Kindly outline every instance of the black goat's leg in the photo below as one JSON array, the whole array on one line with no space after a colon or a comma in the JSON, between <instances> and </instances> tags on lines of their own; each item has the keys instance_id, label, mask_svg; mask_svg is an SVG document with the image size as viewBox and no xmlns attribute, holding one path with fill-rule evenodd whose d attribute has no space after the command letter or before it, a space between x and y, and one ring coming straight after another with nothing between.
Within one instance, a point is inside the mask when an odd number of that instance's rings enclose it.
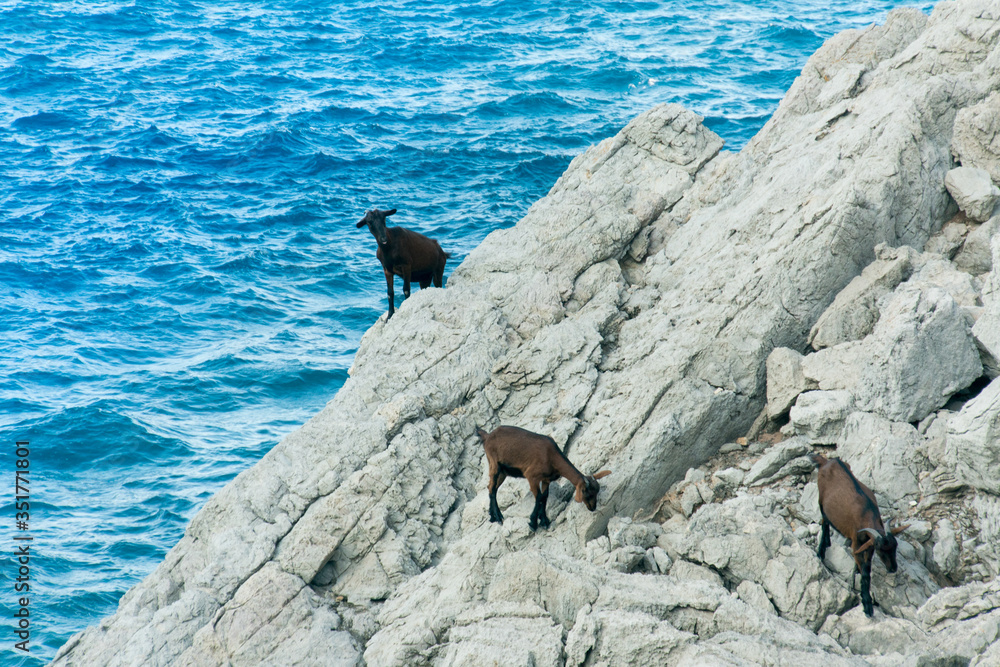
<instances>
[{"instance_id":1,"label":"black goat's leg","mask_svg":"<svg viewBox=\"0 0 1000 667\"><path fill-rule=\"evenodd\" d=\"M529 519L529 527L531 531L535 531L537 529L539 522L539 515L544 513L544 508L542 505L542 494L539 487L539 480L535 479L528 479L530 488L535 498L535 505Z\"/></svg>"},{"instance_id":2,"label":"black goat's leg","mask_svg":"<svg viewBox=\"0 0 1000 667\"><path fill-rule=\"evenodd\" d=\"M389 309L387 319L391 318L394 313L394 277L392 272L384 269L384 273L387 283L387 288Z\"/></svg>"},{"instance_id":3,"label":"black goat's leg","mask_svg":"<svg viewBox=\"0 0 1000 667\"><path fill-rule=\"evenodd\" d=\"M546 514L547 502L549 491L549 483L547 480L543 480L540 485L540 492L536 502L538 509L538 525L541 527L546 529L550 527L550 521Z\"/></svg>"},{"instance_id":4,"label":"black goat's leg","mask_svg":"<svg viewBox=\"0 0 1000 667\"><path fill-rule=\"evenodd\" d=\"M824 515L822 521L822 526L821 535L818 547L817 554L822 562L824 559L826 550L830 545L830 524Z\"/></svg>"},{"instance_id":5,"label":"black goat's leg","mask_svg":"<svg viewBox=\"0 0 1000 667\"><path fill-rule=\"evenodd\" d=\"M491 481L489 490L490 500L489 514L491 522L503 524L503 517L498 505L496 496L498 488L506 478L505 474L498 471L496 472L491 472Z\"/></svg>"},{"instance_id":6,"label":"black goat's leg","mask_svg":"<svg viewBox=\"0 0 1000 667\"><path fill-rule=\"evenodd\" d=\"M861 599L864 612L867 617L873 617L873 608L872 599L870 591L871 573L871 559L866 558L864 562L861 574Z\"/></svg>"},{"instance_id":7,"label":"black goat's leg","mask_svg":"<svg viewBox=\"0 0 1000 667\"><path fill-rule=\"evenodd\" d=\"M411 291L411 266L407 265L401 267L400 272L403 279L403 289L404 299L409 298Z\"/></svg>"}]
</instances>

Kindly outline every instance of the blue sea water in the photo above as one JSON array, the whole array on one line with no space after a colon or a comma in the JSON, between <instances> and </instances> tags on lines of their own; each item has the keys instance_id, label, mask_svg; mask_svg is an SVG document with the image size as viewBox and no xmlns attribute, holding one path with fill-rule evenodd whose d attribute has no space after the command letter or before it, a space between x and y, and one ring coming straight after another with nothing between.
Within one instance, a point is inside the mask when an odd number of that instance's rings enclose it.
<instances>
[{"instance_id":1,"label":"blue sea water","mask_svg":"<svg viewBox=\"0 0 1000 667\"><path fill-rule=\"evenodd\" d=\"M399 208L393 222L435 236L453 256L448 273L491 231L512 225L553 183L574 156L656 103L677 101L701 115L736 150L763 125L809 55L834 32L879 21L905 0L647 1L438 2L346 0L328 5L292 0L209 2L180 0L0 2L0 505L0 610L0 663L34 665L47 661L69 636L113 612L121 595L156 566L206 499L321 407L341 387L361 335L386 309L385 287L370 234L353 226L367 207ZM15 651L14 535L31 536L31 655ZM30 441L30 530L18 532L13 513L16 440Z\"/></svg>"}]
</instances>

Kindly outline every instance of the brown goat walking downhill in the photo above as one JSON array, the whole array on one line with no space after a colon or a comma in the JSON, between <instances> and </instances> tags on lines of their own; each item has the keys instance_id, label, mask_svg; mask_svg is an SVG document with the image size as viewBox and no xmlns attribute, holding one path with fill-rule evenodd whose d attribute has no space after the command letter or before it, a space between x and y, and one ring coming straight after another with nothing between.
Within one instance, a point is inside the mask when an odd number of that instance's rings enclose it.
<instances>
[{"instance_id":1,"label":"brown goat walking downhill","mask_svg":"<svg viewBox=\"0 0 1000 667\"><path fill-rule=\"evenodd\" d=\"M906 529L908 525L888 529L890 521L883 525L874 493L854 476L849 465L837 458L829 459L814 453L811 458L819 467L817 482L818 486L819 504L822 517L822 531L817 554L822 561L830 542L830 525L850 540L852 553L856 564L855 575L861 573L861 597L864 613L871 618L873 614L873 602L870 592L871 567L874 554L878 555L890 574L897 571L896 553L897 543L895 535Z\"/></svg>"},{"instance_id":2,"label":"brown goat walking downhill","mask_svg":"<svg viewBox=\"0 0 1000 667\"><path fill-rule=\"evenodd\" d=\"M409 297L411 280L418 282L422 290L433 282L435 287L442 287L444 270L446 261L451 255L443 251L438 242L423 235L401 227L386 227L385 218L396 213L396 209L384 210L374 209L368 211L356 226L360 228L367 225L378 244L377 257L382 265L387 284L389 307L387 319L394 315L394 275L402 276L404 299Z\"/></svg>"},{"instance_id":3,"label":"brown goat walking downhill","mask_svg":"<svg viewBox=\"0 0 1000 667\"><path fill-rule=\"evenodd\" d=\"M551 524L546 512L549 483L563 476L576 487L575 501L583 503L591 511L595 511L600 484L596 481L611 473L607 470L586 477L573 466L552 438L513 426L499 426L490 433L477 428L477 433L483 442L489 465L490 521L502 524L504 520L496 500L497 490L507 477L522 477L526 479L535 498L535 506L529 520L529 527L533 532L540 525L545 529Z\"/></svg>"}]
</instances>

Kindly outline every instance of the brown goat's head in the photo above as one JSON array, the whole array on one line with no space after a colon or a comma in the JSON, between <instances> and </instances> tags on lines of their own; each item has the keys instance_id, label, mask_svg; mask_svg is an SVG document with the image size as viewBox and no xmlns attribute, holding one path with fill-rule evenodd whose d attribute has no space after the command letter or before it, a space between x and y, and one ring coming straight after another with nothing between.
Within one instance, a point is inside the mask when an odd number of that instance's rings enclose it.
<instances>
[{"instance_id":1,"label":"brown goat's head","mask_svg":"<svg viewBox=\"0 0 1000 667\"><path fill-rule=\"evenodd\" d=\"M576 502L581 502L592 512L596 510L597 498L599 492L600 486L597 480L602 478L610 474L610 470L605 470L590 476L584 476L582 487L578 486L576 491L575 498Z\"/></svg>"},{"instance_id":2,"label":"brown goat's head","mask_svg":"<svg viewBox=\"0 0 1000 667\"><path fill-rule=\"evenodd\" d=\"M887 530L884 536L870 528L860 529L859 534L863 533L868 535L868 540L854 551L856 556L874 545L875 552L883 563L890 574L897 571L898 567L896 558L897 542L895 535L906 529L910 525L889 528L891 521L886 523Z\"/></svg>"},{"instance_id":3,"label":"brown goat's head","mask_svg":"<svg viewBox=\"0 0 1000 667\"><path fill-rule=\"evenodd\" d=\"M385 222L385 218L396 213L396 209L384 210L375 209L366 211L365 215L357 224L357 229L367 225L379 244L384 245L388 244L388 239Z\"/></svg>"}]
</instances>

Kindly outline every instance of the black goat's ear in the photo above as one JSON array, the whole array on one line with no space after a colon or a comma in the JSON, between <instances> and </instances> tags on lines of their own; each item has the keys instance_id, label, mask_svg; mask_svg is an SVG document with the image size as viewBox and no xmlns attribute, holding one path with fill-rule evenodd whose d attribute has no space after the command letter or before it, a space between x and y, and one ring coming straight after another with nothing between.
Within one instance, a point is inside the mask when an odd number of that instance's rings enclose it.
<instances>
[{"instance_id":1,"label":"black goat's ear","mask_svg":"<svg viewBox=\"0 0 1000 667\"><path fill-rule=\"evenodd\" d=\"M356 225L357 228L361 228L365 226L367 224L366 220L359 221Z\"/></svg>"},{"instance_id":2,"label":"black goat's ear","mask_svg":"<svg viewBox=\"0 0 1000 667\"><path fill-rule=\"evenodd\" d=\"M396 213L398 210L394 208L387 211L385 211L385 216L387 217L392 215Z\"/></svg>"}]
</instances>

